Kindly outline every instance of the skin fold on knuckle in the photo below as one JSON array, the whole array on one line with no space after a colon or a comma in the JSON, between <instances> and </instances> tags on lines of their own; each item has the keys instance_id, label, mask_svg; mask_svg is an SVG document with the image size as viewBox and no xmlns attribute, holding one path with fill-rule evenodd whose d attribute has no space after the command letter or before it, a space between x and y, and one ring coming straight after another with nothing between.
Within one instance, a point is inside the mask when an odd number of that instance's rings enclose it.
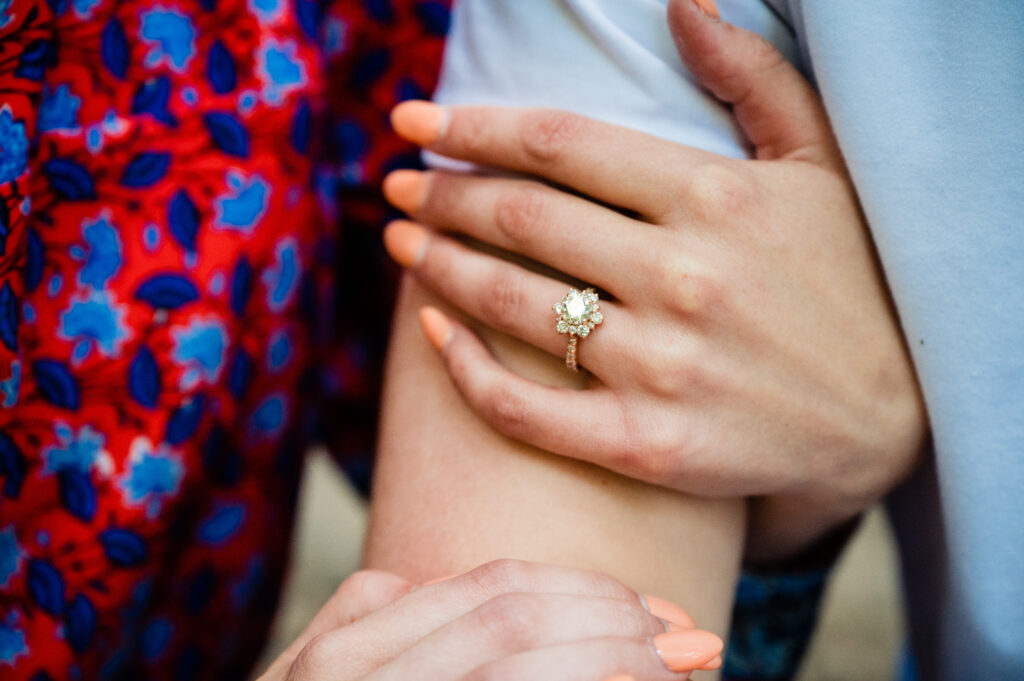
<instances>
[{"instance_id":1,"label":"skin fold on knuckle","mask_svg":"<svg viewBox=\"0 0 1024 681\"><path fill-rule=\"evenodd\" d=\"M508 189L496 199L494 209L495 224L502 237L513 246L521 246L531 243L539 230L543 228L545 212L545 199L542 191L537 187L522 183Z\"/></svg>"},{"instance_id":2,"label":"skin fold on knuckle","mask_svg":"<svg viewBox=\"0 0 1024 681\"><path fill-rule=\"evenodd\" d=\"M500 330L507 331L512 323L523 318L526 304L522 273L502 261L491 276L490 283L479 291L478 308L481 312L482 320Z\"/></svg>"},{"instance_id":3,"label":"skin fold on knuckle","mask_svg":"<svg viewBox=\"0 0 1024 681\"><path fill-rule=\"evenodd\" d=\"M527 404L522 395L508 385L498 383L491 386L485 400L485 415L487 420L500 432L511 437L525 437L529 435L529 425Z\"/></svg>"},{"instance_id":4,"label":"skin fold on knuckle","mask_svg":"<svg viewBox=\"0 0 1024 681\"><path fill-rule=\"evenodd\" d=\"M722 162L710 162L698 166L691 175L685 194L685 201L691 212L709 223L708 228L721 228L733 224L743 224L746 214L758 208L758 194L751 174L740 170L739 162L734 163Z\"/></svg>"},{"instance_id":5,"label":"skin fold on knuckle","mask_svg":"<svg viewBox=\"0 0 1024 681\"><path fill-rule=\"evenodd\" d=\"M492 652L515 653L535 645L541 640L549 629L550 613L539 601L541 597L534 594L504 593L496 596L474 610L471 616L471 626L473 631L478 632Z\"/></svg>"},{"instance_id":6,"label":"skin fold on knuckle","mask_svg":"<svg viewBox=\"0 0 1024 681\"><path fill-rule=\"evenodd\" d=\"M576 114L560 111L540 110L530 112L524 115L520 131L522 147L528 159L540 165L555 164L562 160L574 139L581 135L585 120Z\"/></svg>"},{"instance_id":7,"label":"skin fold on knuckle","mask_svg":"<svg viewBox=\"0 0 1024 681\"><path fill-rule=\"evenodd\" d=\"M297 655L290 668L286 677L286 681L305 681L309 679L321 678L332 671L341 662L339 658L335 632L327 632L319 634L310 640Z\"/></svg>"},{"instance_id":8,"label":"skin fold on knuckle","mask_svg":"<svg viewBox=\"0 0 1024 681\"><path fill-rule=\"evenodd\" d=\"M468 108L452 107L451 112L451 119L444 136L436 146L439 151L453 153L456 158L465 158L470 159L478 156L481 151L495 148L498 141L495 137L495 128L493 116L493 112L485 108L467 107Z\"/></svg>"},{"instance_id":9,"label":"skin fold on knuckle","mask_svg":"<svg viewBox=\"0 0 1024 681\"><path fill-rule=\"evenodd\" d=\"M461 178L450 172L441 170L428 170L423 172L427 188L424 199L417 216L426 221L443 225L448 225L457 220L458 212L458 202L463 192L459 191Z\"/></svg>"},{"instance_id":10,"label":"skin fold on knuckle","mask_svg":"<svg viewBox=\"0 0 1024 681\"><path fill-rule=\"evenodd\" d=\"M683 320L689 325L694 324L700 325L704 322L719 317L724 308L727 290L720 276L713 274L708 264L702 263L698 264L694 259L675 252L667 251L655 267L660 274L659 285L665 308L671 312L675 318Z\"/></svg>"},{"instance_id":11,"label":"skin fold on knuckle","mask_svg":"<svg viewBox=\"0 0 1024 681\"><path fill-rule=\"evenodd\" d=\"M506 558L490 561L472 570L469 575L480 590L490 598L503 593L529 591L534 570L530 564L519 560Z\"/></svg>"}]
</instances>

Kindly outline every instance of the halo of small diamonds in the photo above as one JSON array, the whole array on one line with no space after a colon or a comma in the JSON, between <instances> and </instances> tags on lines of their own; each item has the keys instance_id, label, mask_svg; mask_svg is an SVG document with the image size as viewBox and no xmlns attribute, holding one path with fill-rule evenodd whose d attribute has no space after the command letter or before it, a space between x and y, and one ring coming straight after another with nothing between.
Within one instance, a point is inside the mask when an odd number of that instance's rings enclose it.
<instances>
[{"instance_id":1,"label":"halo of small diamonds","mask_svg":"<svg viewBox=\"0 0 1024 681\"><path fill-rule=\"evenodd\" d=\"M566 364L569 369L575 371L579 371L576 359L576 350L578 339L587 337L595 327L603 323L603 315L600 311L599 299L597 294L593 288L588 288L582 291L572 287L561 301L553 305L553 309L557 317L556 326L557 333L570 335L569 346L566 358Z\"/></svg>"}]
</instances>

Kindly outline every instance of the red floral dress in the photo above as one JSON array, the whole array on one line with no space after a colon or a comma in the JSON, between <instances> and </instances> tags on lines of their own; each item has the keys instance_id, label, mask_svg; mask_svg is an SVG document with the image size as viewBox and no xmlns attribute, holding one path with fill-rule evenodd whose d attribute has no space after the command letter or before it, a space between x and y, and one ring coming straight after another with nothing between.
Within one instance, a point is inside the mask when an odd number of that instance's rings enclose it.
<instances>
[{"instance_id":1,"label":"red floral dress","mask_svg":"<svg viewBox=\"0 0 1024 681\"><path fill-rule=\"evenodd\" d=\"M379 227L386 215L377 187L387 168L417 164L416 153L388 132L386 113L400 99L430 95L449 18L447 3L422 1L204 0L0 0L0 677L7 679L241 679L248 675L274 612L288 544L302 454L311 437L323 437L343 453L357 480L368 475L368 454L393 275L380 246Z\"/></svg>"},{"instance_id":2,"label":"red floral dress","mask_svg":"<svg viewBox=\"0 0 1024 681\"><path fill-rule=\"evenodd\" d=\"M428 97L434 88L449 20L449 0L0 0L0 679L244 679L260 651L278 600L303 453L313 437L329 444L358 486L367 487L380 376L396 273L380 246L380 227L389 215L378 188L388 169L419 166L418 153L391 133L386 114L401 99ZM745 576L738 593L726 675L735 679L789 679L807 641L827 569L789 575Z\"/></svg>"}]
</instances>

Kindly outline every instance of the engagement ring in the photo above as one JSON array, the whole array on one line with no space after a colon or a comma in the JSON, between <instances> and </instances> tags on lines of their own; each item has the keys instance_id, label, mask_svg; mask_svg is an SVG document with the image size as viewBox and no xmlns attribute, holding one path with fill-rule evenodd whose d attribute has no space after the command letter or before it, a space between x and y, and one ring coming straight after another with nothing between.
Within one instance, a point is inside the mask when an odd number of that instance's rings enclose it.
<instances>
[{"instance_id":1,"label":"engagement ring","mask_svg":"<svg viewBox=\"0 0 1024 681\"><path fill-rule=\"evenodd\" d=\"M558 317L556 329L561 334L569 334L569 339L565 362L568 369L575 372L580 371L577 359L578 339L587 337L594 328L602 323L603 316L599 309L599 298L593 288L587 288L582 292L572 287L567 294L564 299L553 306L554 311Z\"/></svg>"}]
</instances>

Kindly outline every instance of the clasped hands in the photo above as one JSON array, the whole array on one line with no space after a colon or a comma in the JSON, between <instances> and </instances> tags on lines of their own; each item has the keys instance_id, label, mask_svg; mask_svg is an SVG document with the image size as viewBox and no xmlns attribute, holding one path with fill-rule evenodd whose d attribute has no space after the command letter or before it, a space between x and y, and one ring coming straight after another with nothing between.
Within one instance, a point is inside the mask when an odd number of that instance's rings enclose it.
<instances>
[{"instance_id":1,"label":"clasped hands","mask_svg":"<svg viewBox=\"0 0 1024 681\"><path fill-rule=\"evenodd\" d=\"M427 335L439 349L452 380L471 408L499 431L554 453L588 461L634 478L701 496L751 497L748 559L769 561L791 555L867 507L909 473L919 458L928 429L923 403L859 204L820 99L807 82L762 38L703 15L690 0L671 0L668 17L681 57L695 77L732 111L754 148L756 160L736 161L566 112L404 103L392 113L396 131L410 141L448 157L514 173L516 178L437 172L396 171L385 180L385 196L412 218L386 227L387 249L409 272L463 315L561 357L566 337L555 333L551 308L574 279L602 288L604 324L580 344L579 361L593 375L585 391L551 387L522 378L495 361L482 341L464 325L432 307L421 312ZM444 583L419 588L392 574L364 572L349 579L263 679L455 679L600 678L627 671L646 679L679 679L686 668L715 667L722 642L698 629L679 608L658 611L611 577L503 560ZM471 248L455 237L465 236L537 261L565 275L557 279ZM657 646L665 634L681 636L674 662Z\"/></svg>"},{"instance_id":2,"label":"clasped hands","mask_svg":"<svg viewBox=\"0 0 1024 681\"><path fill-rule=\"evenodd\" d=\"M522 378L499 364L470 330L432 307L420 313L427 331L439 347L452 380L470 407L500 432L543 449L596 464L633 478L700 496L754 497L748 557L770 561L791 554L870 505L908 473L918 459L927 430L923 404L857 197L819 97L802 76L762 37L705 16L690 2L670 3L669 17L682 59L699 81L731 110L754 148L756 160L731 159L570 113L546 110L403 103L391 115L397 133L434 153L506 172L501 176L436 171L394 171L384 182L385 196L412 219L390 223L383 236L389 251L414 277L467 317L560 357L565 355L565 337L555 333L551 307L575 280L602 288L603 325L579 344L579 361L594 377L585 391L551 387ZM557 279L472 248L454 236L465 236L536 261L565 275Z\"/></svg>"}]
</instances>

